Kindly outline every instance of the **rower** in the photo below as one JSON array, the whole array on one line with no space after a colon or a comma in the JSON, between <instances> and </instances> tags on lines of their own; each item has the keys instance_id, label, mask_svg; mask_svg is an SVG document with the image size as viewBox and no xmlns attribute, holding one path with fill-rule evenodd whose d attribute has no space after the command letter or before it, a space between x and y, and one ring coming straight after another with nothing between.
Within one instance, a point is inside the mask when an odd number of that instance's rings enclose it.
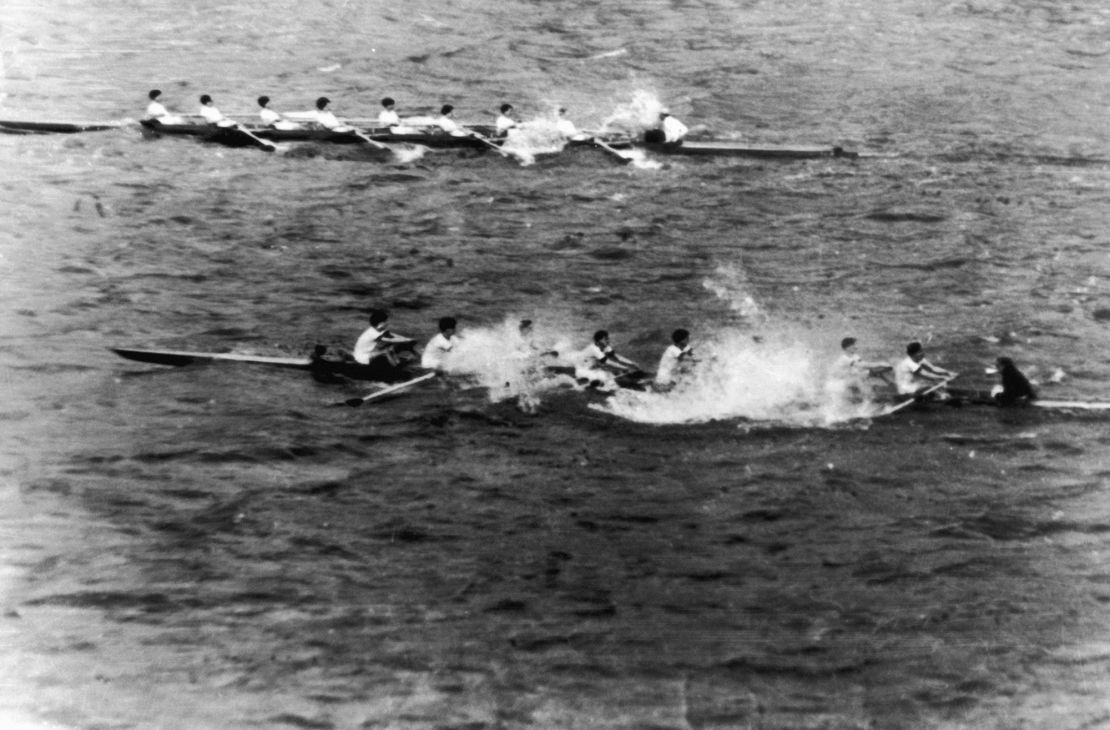
<instances>
[{"instance_id":1,"label":"rower","mask_svg":"<svg viewBox=\"0 0 1110 730\"><path fill-rule=\"evenodd\" d=\"M556 129L560 136L567 140L575 139L579 139L583 137L579 132L573 122L565 116L567 112L566 107L558 107L556 114Z\"/></svg>"},{"instance_id":2,"label":"rower","mask_svg":"<svg viewBox=\"0 0 1110 730\"><path fill-rule=\"evenodd\" d=\"M853 380L858 380L865 376L880 376L893 370L892 366L887 363L877 361L873 362L863 361L857 350L857 340L853 337L844 337L841 342L842 352L835 364L835 370L839 374Z\"/></svg>"},{"instance_id":3,"label":"rower","mask_svg":"<svg viewBox=\"0 0 1110 730\"><path fill-rule=\"evenodd\" d=\"M893 367L896 388L899 395L918 395L923 391L942 383L954 377L954 373L932 364L926 359L924 349L921 343L916 341L908 344L906 351L906 357ZM948 397L946 392L942 397Z\"/></svg>"},{"instance_id":4,"label":"rower","mask_svg":"<svg viewBox=\"0 0 1110 730\"><path fill-rule=\"evenodd\" d=\"M439 331L427 344L421 357L421 367L442 372L446 360L449 354L454 348L458 341L456 334L457 326L457 320L453 317L442 317L438 322Z\"/></svg>"},{"instance_id":5,"label":"rower","mask_svg":"<svg viewBox=\"0 0 1110 730\"><path fill-rule=\"evenodd\" d=\"M270 97L264 95L257 98L257 102L260 108L259 115L264 125L271 128L281 130L292 130L299 129L301 125L288 120L279 113L269 108Z\"/></svg>"},{"instance_id":6,"label":"rower","mask_svg":"<svg viewBox=\"0 0 1110 730\"><path fill-rule=\"evenodd\" d=\"M992 389L992 394L996 402L1001 406L1007 407L1026 404L1036 399L1037 395L1033 387L1027 378L1016 366L1010 357L997 357L996 362L997 372L1000 376L1001 384Z\"/></svg>"},{"instance_id":7,"label":"rower","mask_svg":"<svg viewBox=\"0 0 1110 730\"><path fill-rule=\"evenodd\" d=\"M170 113L162 103L158 101L162 93L160 89L153 89L148 92L148 96L149 102L146 109L146 115L147 119L157 121L162 124L181 124L185 122L180 115Z\"/></svg>"},{"instance_id":8,"label":"rower","mask_svg":"<svg viewBox=\"0 0 1110 730\"><path fill-rule=\"evenodd\" d=\"M237 126L236 122L227 118L216 108L210 95L205 94L200 96L200 116L209 124L227 128Z\"/></svg>"},{"instance_id":9,"label":"rower","mask_svg":"<svg viewBox=\"0 0 1110 730\"><path fill-rule=\"evenodd\" d=\"M500 114L496 121L496 136L500 137L507 136L510 131L518 126L518 122L509 115L513 108L511 104L505 103L500 106Z\"/></svg>"},{"instance_id":10,"label":"rower","mask_svg":"<svg viewBox=\"0 0 1110 730\"><path fill-rule=\"evenodd\" d=\"M326 97L319 97L315 103L315 110L313 113L313 120L317 125L336 132L348 131L352 128L342 122L327 108L331 101Z\"/></svg>"},{"instance_id":11,"label":"rower","mask_svg":"<svg viewBox=\"0 0 1110 730\"><path fill-rule=\"evenodd\" d=\"M639 365L617 354L611 344L608 330L598 330L594 335L592 343L580 354L581 362L575 373L579 381L585 381L591 387L601 390L615 390L618 386L617 377L639 372Z\"/></svg>"},{"instance_id":12,"label":"rower","mask_svg":"<svg viewBox=\"0 0 1110 730\"><path fill-rule=\"evenodd\" d=\"M384 357L394 366L399 365L398 346L412 344L410 339L395 335L388 330L388 311L381 309L372 309L369 316L369 327L363 331L357 340L352 355L353 359L360 364L367 365L375 358Z\"/></svg>"},{"instance_id":13,"label":"rower","mask_svg":"<svg viewBox=\"0 0 1110 730\"><path fill-rule=\"evenodd\" d=\"M679 144L688 132L688 127L664 109L660 113L660 120L662 131L664 136L663 140L664 144Z\"/></svg>"},{"instance_id":14,"label":"rower","mask_svg":"<svg viewBox=\"0 0 1110 730\"><path fill-rule=\"evenodd\" d=\"M395 100L389 97L386 97L381 100L383 110L379 113L378 122L379 127L389 129L400 126L401 122L399 115L395 110Z\"/></svg>"},{"instance_id":15,"label":"rower","mask_svg":"<svg viewBox=\"0 0 1110 730\"><path fill-rule=\"evenodd\" d=\"M689 370L689 364L697 362L693 356L689 332L685 329L679 328L672 333L672 344L668 346L661 357L653 385L654 389L659 392L669 392Z\"/></svg>"},{"instance_id":16,"label":"rower","mask_svg":"<svg viewBox=\"0 0 1110 730\"><path fill-rule=\"evenodd\" d=\"M441 107L440 116L436 119L434 123L442 132L455 136L467 136L467 132L453 119L454 108L451 104L446 104Z\"/></svg>"}]
</instances>

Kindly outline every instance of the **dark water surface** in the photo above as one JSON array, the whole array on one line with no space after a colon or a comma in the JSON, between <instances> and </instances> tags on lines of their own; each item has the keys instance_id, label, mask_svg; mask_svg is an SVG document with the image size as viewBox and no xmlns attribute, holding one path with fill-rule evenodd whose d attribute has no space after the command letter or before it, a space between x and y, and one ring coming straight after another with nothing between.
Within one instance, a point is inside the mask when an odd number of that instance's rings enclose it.
<instances>
[{"instance_id":1,"label":"dark water surface","mask_svg":"<svg viewBox=\"0 0 1110 730\"><path fill-rule=\"evenodd\" d=\"M0 383L0 547L0 719L6 728L1085 728L1110 726L1109 422L1097 413L938 408L871 420L827 397L822 376L843 335L855 335L870 358L892 359L914 338L970 387L989 386L983 367L1001 353L1015 358L1050 398L1108 401L1110 10L1101 2L727 2L289 3L12 2L0 17L0 119L134 120L153 86L184 112L206 91L225 111L250 113L255 95L269 93L279 109L302 109L326 93L346 117L372 117L385 93L414 115L453 101L464 121L488 123L503 99L531 120L564 103L582 128L663 104L705 136L782 144L836 144L868 153L860 161L642 160L628 167L588 150L523 165L494 155L435 151L383 162L360 150L288 145L272 155L141 136L135 127L67 137L0 136ZM372 305L390 308L395 331L426 339L441 315L459 316L471 378L353 409L327 407L368 387L317 383L301 373L241 365L159 368L116 359L109 345L302 356L316 343L350 349ZM654 365L674 327L688 327L707 362L689 388L669 396L602 398L562 388L533 394L530 409L501 387L500 340L524 316L564 350L604 326L629 357Z\"/></svg>"}]
</instances>

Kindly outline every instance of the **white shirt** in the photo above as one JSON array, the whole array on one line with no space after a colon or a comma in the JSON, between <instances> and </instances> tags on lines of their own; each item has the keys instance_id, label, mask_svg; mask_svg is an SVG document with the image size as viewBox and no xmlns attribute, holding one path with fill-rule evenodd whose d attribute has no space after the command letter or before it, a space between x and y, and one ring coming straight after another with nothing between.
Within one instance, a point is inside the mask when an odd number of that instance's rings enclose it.
<instances>
[{"instance_id":1,"label":"white shirt","mask_svg":"<svg viewBox=\"0 0 1110 730\"><path fill-rule=\"evenodd\" d=\"M453 336L449 339L441 332L432 338L425 347L421 360L421 367L428 369L440 369L444 363L448 354L454 347L457 338Z\"/></svg>"},{"instance_id":2,"label":"white shirt","mask_svg":"<svg viewBox=\"0 0 1110 730\"><path fill-rule=\"evenodd\" d=\"M913 395L922 385L929 384L928 380L918 377L918 373L925 361L916 362L909 355L894 365L894 375L897 392L902 395Z\"/></svg>"},{"instance_id":3,"label":"white shirt","mask_svg":"<svg viewBox=\"0 0 1110 730\"><path fill-rule=\"evenodd\" d=\"M227 121L223 114L212 104L202 104L200 108L200 116L204 118L205 121L211 124L218 124Z\"/></svg>"},{"instance_id":4,"label":"white shirt","mask_svg":"<svg viewBox=\"0 0 1110 730\"><path fill-rule=\"evenodd\" d=\"M501 114L496 121L496 131L498 135L504 135L511 129L515 128L518 125L516 121L504 114Z\"/></svg>"},{"instance_id":5,"label":"white shirt","mask_svg":"<svg viewBox=\"0 0 1110 730\"><path fill-rule=\"evenodd\" d=\"M169 113L165 107L161 103L152 100L148 105L146 109L147 118L157 119L164 117L169 116Z\"/></svg>"},{"instance_id":6,"label":"white shirt","mask_svg":"<svg viewBox=\"0 0 1110 730\"><path fill-rule=\"evenodd\" d=\"M280 114L268 108L261 108L260 113L260 118L266 126L281 130L288 130L299 129L300 125L287 120Z\"/></svg>"},{"instance_id":7,"label":"white shirt","mask_svg":"<svg viewBox=\"0 0 1110 730\"><path fill-rule=\"evenodd\" d=\"M333 113L327 110L320 110L315 110L314 121L318 124L328 129L336 129L344 126Z\"/></svg>"},{"instance_id":8,"label":"white shirt","mask_svg":"<svg viewBox=\"0 0 1110 730\"><path fill-rule=\"evenodd\" d=\"M665 142L672 143L680 141L688 132L688 127L674 117L669 115L662 120L662 130L665 136Z\"/></svg>"},{"instance_id":9,"label":"white shirt","mask_svg":"<svg viewBox=\"0 0 1110 730\"><path fill-rule=\"evenodd\" d=\"M444 114L436 119L435 124L443 131L453 135L459 135L463 134L461 127L452 119Z\"/></svg>"},{"instance_id":10,"label":"white shirt","mask_svg":"<svg viewBox=\"0 0 1110 730\"><path fill-rule=\"evenodd\" d=\"M387 330L380 330L371 325L361 334L356 342L353 354L355 361L361 364L368 364L373 357L380 354L382 349L379 342Z\"/></svg>"},{"instance_id":11,"label":"white shirt","mask_svg":"<svg viewBox=\"0 0 1110 730\"><path fill-rule=\"evenodd\" d=\"M573 122L568 119L560 117L556 122L556 129L561 136L568 139L574 137L579 133Z\"/></svg>"},{"instance_id":12,"label":"white shirt","mask_svg":"<svg viewBox=\"0 0 1110 730\"><path fill-rule=\"evenodd\" d=\"M401 124L400 118L396 111L389 109L384 109L379 113L378 122L379 126L387 128L393 127L402 125Z\"/></svg>"},{"instance_id":13,"label":"white shirt","mask_svg":"<svg viewBox=\"0 0 1110 730\"><path fill-rule=\"evenodd\" d=\"M674 383L682 360L691 350L689 346L682 348L672 343L664 352L660 360L657 372L655 379L655 383L659 385L670 385Z\"/></svg>"}]
</instances>

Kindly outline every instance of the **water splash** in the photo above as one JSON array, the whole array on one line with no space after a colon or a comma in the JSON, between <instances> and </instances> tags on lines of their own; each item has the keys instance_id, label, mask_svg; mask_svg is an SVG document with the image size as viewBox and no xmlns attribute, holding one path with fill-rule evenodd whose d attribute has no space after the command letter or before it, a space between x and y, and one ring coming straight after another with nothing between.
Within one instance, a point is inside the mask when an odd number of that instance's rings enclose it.
<instances>
[{"instance_id":1,"label":"water splash","mask_svg":"<svg viewBox=\"0 0 1110 730\"><path fill-rule=\"evenodd\" d=\"M621 133L633 136L638 136L647 130L659 127L659 115L666 107L654 92L646 90L636 90L629 102L618 105L614 111L602 122L601 130L609 132Z\"/></svg>"},{"instance_id":2,"label":"water splash","mask_svg":"<svg viewBox=\"0 0 1110 730\"><path fill-rule=\"evenodd\" d=\"M491 402L515 400L522 409L528 412L535 411L545 393L575 385L574 378L568 374L566 361L551 353L567 353L572 351L571 338L539 326L529 333L522 333L519 318L508 317L501 323L493 326L468 328L460 334L456 346L445 361L444 368L451 375L464 377L478 386L487 388Z\"/></svg>"},{"instance_id":3,"label":"water splash","mask_svg":"<svg viewBox=\"0 0 1110 730\"><path fill-rule=\"evenodd\" d=\"M792 327L755 335L737 330L718 333L713 339L694 346L698 360L674 389L666 392L620 391L606 402L591 407L631 421L660 424L698 423L719 420L743 419L748 427L762 425L785 425L828 427L874 416L879 410L865 389L866 384L854 382L835 373L831 365L835 355Z\"/></svg>"}]
</instances>

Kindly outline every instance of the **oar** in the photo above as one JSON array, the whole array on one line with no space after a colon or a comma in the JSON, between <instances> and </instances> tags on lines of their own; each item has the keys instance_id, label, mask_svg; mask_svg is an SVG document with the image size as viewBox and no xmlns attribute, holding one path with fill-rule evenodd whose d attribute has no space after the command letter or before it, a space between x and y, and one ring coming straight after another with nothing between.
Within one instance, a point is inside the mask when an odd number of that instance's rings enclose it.
<instances>
[{"instance_id":1,"label":"oar","mask_svg":"<svg viewBox=\"0 0 1110 730\"><path fill-rule=\"evenodd\" d=\"M478 140L498 152L503 157L514 157L519 161L523 161L523 158L504 149L502 147L486 137L473 130L468 130L470 136Z\"/></svg>"},{"instance_id":2,"label":"oar","mask_svg":"<svg viewBox=\"0 0 1110 730\"><path fill-rule=\"evenodd\" d=\"M431 372L407 381L380 389L361 397L352 398L340 403L335 403L332 405L345 405L353 407L358 407L365 403L383 396L409 387L435 377L437 373Z\"/></svg>"},{"instance_id":3,"label":"oar","mask_svg":"<svg viewBox=\"0 0 1110 730\"><path fill-rule=\"evenodd\" d=\"M224 128L231 128L253 140L264 150L272 152L276 150L276 145L273 143L262 139L256 136L241 124L237 122L233 122L232 126Z\"/></svg>"},{"instance_id":4,"label":"oar","mask_svg":"<svg viewBox=\"0 0 1110 730\"><path fill-rule=\"evenodd\" d=\"M910 398L900 403L885 410L881 415L889 415L901 410L918 401L924 396L928 395L944 387L959 374L953 374L952 376L928 388L920 393L916 393Z\"/></svg>"},{"instance_id":5,"label":"oar","mask_svg":"<svg viewBox=\"0 0 1110 730\"><path fill-rule=\"evenodd\" d=\"M590 139L593 144L603 150L611 156L618 160L623 164L628 164L632 162L631 158L624 155L597 137L594 137Z\"/></svg>"}]
</instances>

